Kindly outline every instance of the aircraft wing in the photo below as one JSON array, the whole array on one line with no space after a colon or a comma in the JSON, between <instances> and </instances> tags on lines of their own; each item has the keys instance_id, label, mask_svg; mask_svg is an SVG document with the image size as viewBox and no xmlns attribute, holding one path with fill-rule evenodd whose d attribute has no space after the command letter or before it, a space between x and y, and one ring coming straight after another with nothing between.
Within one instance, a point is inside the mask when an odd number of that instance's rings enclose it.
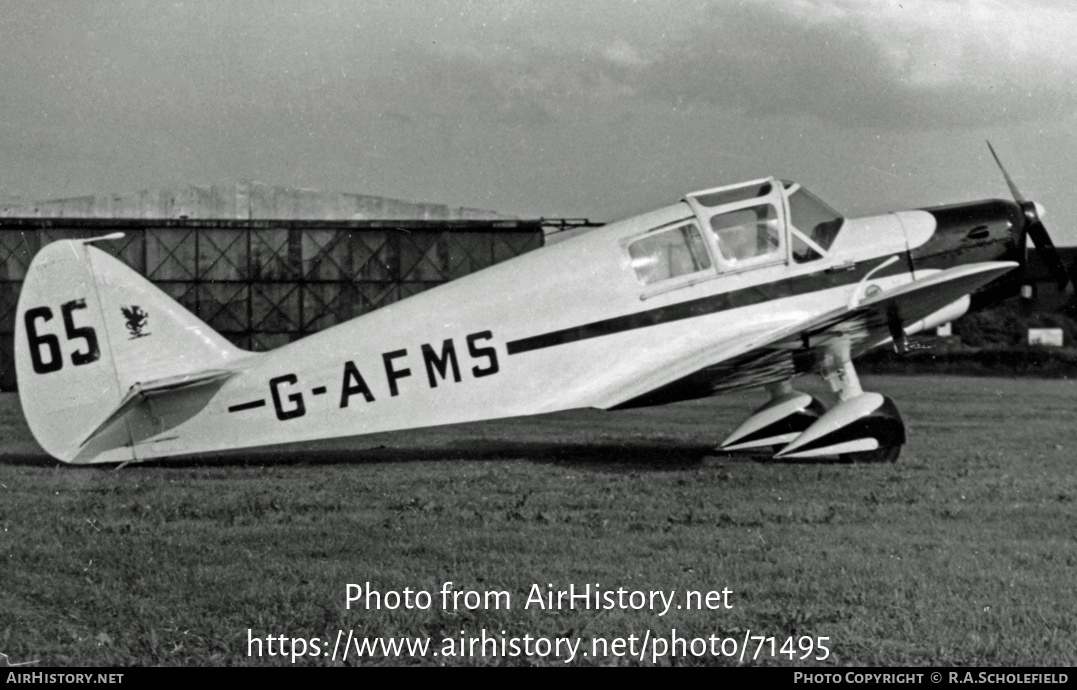
<instances>
[{"instance_id":1,"label":"aircraft wing","mask_svg":"<svg viewBox=\"0 0 1077 690\"><path fill-rule=\"evenodd\" d=\"M1017 266L1015 262L986 262L955 267L845 305L799 323L779 327L765 334L758 334L737 354L721 359L642 394L636 392L610 405L610 409L640 407L709 396L732 390L772 383L815 370L830 344L837 338L848 338L854 357L897 336L917 322L954 303Z\"/></svg>"}]
</instances>

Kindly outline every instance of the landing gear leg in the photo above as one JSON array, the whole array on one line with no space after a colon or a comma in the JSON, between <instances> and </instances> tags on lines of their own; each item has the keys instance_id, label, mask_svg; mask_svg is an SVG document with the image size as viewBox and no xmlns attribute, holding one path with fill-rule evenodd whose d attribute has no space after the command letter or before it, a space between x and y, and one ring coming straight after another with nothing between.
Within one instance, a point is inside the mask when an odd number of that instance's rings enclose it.
<instances>
[{"instance_id":1,"label":"landing gear leg","mask_svg":"<svg viewBox=\"0 0 1077 690\"><path fill-rule=\"evenodd\" d=\"M776 457L810 457L835 455L844 460L863 462L895 462L906 439L904 424L896 406L891 399L878 393L864 392L850 357L850 344L847 336L839 339L827 350L822 363L822 376L840 401L792 442L778 453Z\"/></svg>"}]
</instances>

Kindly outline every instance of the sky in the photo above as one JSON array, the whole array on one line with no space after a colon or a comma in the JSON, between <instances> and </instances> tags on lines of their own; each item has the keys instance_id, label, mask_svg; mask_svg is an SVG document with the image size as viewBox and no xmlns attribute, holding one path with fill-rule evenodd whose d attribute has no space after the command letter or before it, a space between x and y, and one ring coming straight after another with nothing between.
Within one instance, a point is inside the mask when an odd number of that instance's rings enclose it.
<instances>
[{"instance_id":1,"label":"sky","mask_svg":"<svg viewBox=\"0 0 1077 690\"><path fill-rule=\"evenodd\" d=\"M1010 195L984 143L990 139L1024 195L1046 206L1045 223L1059 244L1077 245L1077 200L1071 180L1077 151L1077 4L1069 0L587 0L198 0L0 0L0 196L45 199L244 180L487 209L529 217L584 217L607 222L672 203L693 191L771 175L797 180L849 216Z\"/></svg>"}]
</instances>

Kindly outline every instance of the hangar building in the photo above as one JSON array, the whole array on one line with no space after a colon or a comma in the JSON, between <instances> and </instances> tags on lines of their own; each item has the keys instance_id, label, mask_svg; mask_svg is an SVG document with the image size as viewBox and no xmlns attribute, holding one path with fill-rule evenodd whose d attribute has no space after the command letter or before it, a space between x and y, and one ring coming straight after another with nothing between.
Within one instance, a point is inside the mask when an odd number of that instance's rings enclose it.
<instances>
[{"instance_id":1,"label":"hangar building","mask_svg":"<svg viewBox=\"0 0 1077 690\"><path fill-rule=\"evenodd\" d=\"M269 349L541 246L545 228L579 226L587 221L522 219L493 212L345 193L331 193L242 182L233 184L74 198L32 203L0 202L0 390L15 389L13 349L14 319L19 291L32 257L40 247L55 239L96 236L122 230L123 239L95 244L126 262L241 348L256 350Z\"/></svg>"},{"instance_id":2,"label":"hangar building","mask_svg":"<svg viewBox=\"0 0 1077 690\"><path fill-rule=\"evenodd\" d=\"M140 272L238 346L256 351L272 348L544 245L545 232L598 225L582 219L521 219L496 212L396 200L382 197L271 186L253 182L32 202L0 198L0 390L15 390L13 337L18 293L33 255L54 239L98 236L122 230L123 239L96 244ZM1035 251L1029 253L1027 296L1051 310L1068 299L1052 285L1054 279ZM1077 248L1059 248L1067 264L1077 261Z\"/></svg>"}]
</instances>

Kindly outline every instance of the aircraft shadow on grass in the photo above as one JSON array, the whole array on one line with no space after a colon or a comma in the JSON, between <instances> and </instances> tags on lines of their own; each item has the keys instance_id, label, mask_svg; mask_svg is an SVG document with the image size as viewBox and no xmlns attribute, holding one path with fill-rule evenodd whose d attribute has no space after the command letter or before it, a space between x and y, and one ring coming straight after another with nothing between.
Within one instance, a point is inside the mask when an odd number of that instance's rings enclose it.
<instances>
[{"instance_id":1,"label":"aircraft shadow on grass","mask_svg":"<svg viewBox=\"0 0 1077 690\"><path fill-rule=\"evenodd\" d=\"M167 467L210 467L315 466L379 464L393 463L519 461L605 472L656 472L685 470L702 466L709 462L758 462L768 464L846 464L853 461L845 457L773 458L767 450L724 452L709 444L663 440L627 442L614 439L592 442L568 441L525 441L479 439L472 441L457 441L447 444L381 445L355 450L284 449L274 452L245 453L238 452L208 457L169 459ZM22 453L0 456L0 464L47 467L56 466L57 462L47 455ZM89 465L85 468L97 471L115 471L117 465ZM146 469L163 466L156 463L148 463ZM120 466L122 471L131 471L137 468Z\"/></svg>"}]
</instances>

